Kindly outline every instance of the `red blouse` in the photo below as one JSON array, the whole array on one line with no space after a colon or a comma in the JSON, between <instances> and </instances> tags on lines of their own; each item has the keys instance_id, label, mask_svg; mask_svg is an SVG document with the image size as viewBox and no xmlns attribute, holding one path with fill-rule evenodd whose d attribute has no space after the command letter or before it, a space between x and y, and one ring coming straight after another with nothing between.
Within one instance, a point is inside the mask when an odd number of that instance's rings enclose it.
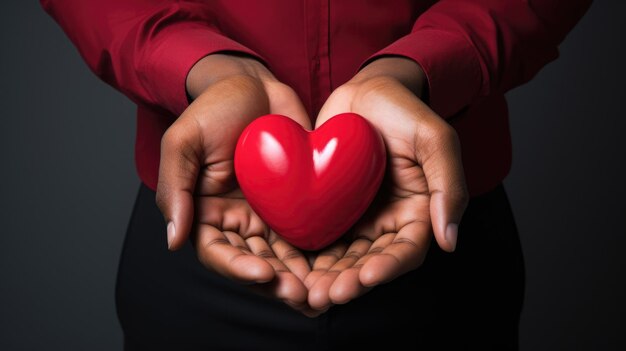
<instances>
[{"instance_id":1,"label":"red blouse","mask_svg":"<svg viewBox=\"0 0 626 351\"><path fill-rule=\"evenodd\" d=\"M429 105L456 129L461 141L465 172L471 194L476 195L489 190L502 181L509 171L511 162L511 147L505 91L529 81L544 65L558 57L557 46L590 6L591 0L371 0L273 0L261 1L227 0L216 1L134 0L41 0L43 7L62 27L91 69L102 79L126 95L137 104L136 166L141 180L152 189L157 187L160 139L166 129L189 104L185 89L186 76L193 65L204 56L217 52L234 51L250 54L265 62L278 79L289 85L297 92L313 120L330 92L353 76L368 59L389 54L405 56L420 63L429 80Z\"/></svg>"}]
</instances>

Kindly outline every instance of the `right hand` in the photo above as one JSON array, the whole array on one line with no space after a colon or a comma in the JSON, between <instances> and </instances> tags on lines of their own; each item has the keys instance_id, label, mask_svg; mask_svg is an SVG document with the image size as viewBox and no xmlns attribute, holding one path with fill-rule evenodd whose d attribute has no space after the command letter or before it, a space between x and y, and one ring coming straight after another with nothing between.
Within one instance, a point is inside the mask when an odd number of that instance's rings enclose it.
<instances>
[{"instance_id":1,"label":"right hand","mask_svg":"<svg viewBox=\"0 0 626 351\"><path fill-rule=\"evenodd\" d=\"M349 81L334 91L324 105L316 121L318 126L340 112L354 112L364 117L380 132L385 142L388 160L385 178L376 198L362 217L343 238L321 252L312 265L313 271L305 281L309 289L309 305L316 310L325 310L336 304L344 304L366 293L376 286L383 284L419 267L425 259L433 235L442 250L452 252L455 248L459 223L468 201L468 196L462 162L460 144L453 128L422 101L422 91L427 82L421 66L410 59L401 57L383 57L371 62Z\"/></svg>"},{"instance_id":2,"label":"right hand","mask_svg":"<svg viewBox=\"0 0 626 351\"><path fill-rule=\"evenodd\" d=\"M307 129L311 129L310 121L298 97L292 89L278 81L260 62L248 57L214 54L204 58L193 67L187 79L187 90L193 101L162 137L159 177L156 199L167 224L168 246L170 250L179 249L191 235L200 261L209 269L230 279L250 285L308 315L307 290L303 282L310 270L309 264L301 252L271 232L266 224L256 215L238 189L234 173L233 160L236 143L243 129L256 118L269 113L282 114L290 117Z\"/></svg>"}]
</instances>

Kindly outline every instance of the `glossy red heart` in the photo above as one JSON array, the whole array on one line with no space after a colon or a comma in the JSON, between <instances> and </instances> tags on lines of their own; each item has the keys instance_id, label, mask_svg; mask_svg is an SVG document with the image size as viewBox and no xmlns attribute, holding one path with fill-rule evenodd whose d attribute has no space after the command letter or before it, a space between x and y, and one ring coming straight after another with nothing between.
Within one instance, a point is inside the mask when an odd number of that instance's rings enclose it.
<instances>
[{"instance_id":1,"label":"glossy red heart","mask_svg":"<svg viewBox=\"0 0 626 351\"><path fill-rule=\"evenodd\" d=\"M345 113L331 118L314 131L308 131L289 118L281 115L266 115L255 120L243 131L236 146L234 162L235 172L240 188L254 211L278 234L293 245L306 250L316 250L331 244L346 232L362 215L374 198L383 178L386 161L385 145L379 133L367 120L357 114Z\"/></svg>"}]
</instances>

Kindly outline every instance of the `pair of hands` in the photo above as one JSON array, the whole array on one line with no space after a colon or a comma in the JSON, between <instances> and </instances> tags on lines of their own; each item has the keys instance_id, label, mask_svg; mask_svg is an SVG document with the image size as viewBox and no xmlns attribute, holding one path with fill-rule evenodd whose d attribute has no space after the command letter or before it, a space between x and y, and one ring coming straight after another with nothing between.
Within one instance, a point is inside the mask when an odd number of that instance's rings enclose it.
<instances>
[{"instance_id":1,"label":"pair of hands","mask_svg":"<svg viewBox=\"0 0 626 351\"><path fill-rule=\"evenodd\" d=\"M384 57L370 63L348 82L334 91L323 106L313 127L299 98L291 88L278 81L262 64L252 58L217 54L205 57L194 66L187 79L187 89L193 101L162 138L157 203L167 222L168 247L172 250L180 248L191 235L200 260L207 268L233 280L247 284L259 293L279 299L308 316L317 316L335 304L347 303L375 287L418 267L424 261L433 233L441 249L451 252L455 249L458 226L468 199L463 172L458 139L452 127L419 100L425 80L421 67L411 60L397 57ZM368 211L349 233L332 245L316 253L302 252L279 237L254 213L237 187L233 164L233 156L237 140L243 129L257 117L270 113L288 116L308 130L321 125L332 116L345 112L354 112L369 120L382 134L388 153L388 171L378 197Z\"/></svg>"}]
</instances>

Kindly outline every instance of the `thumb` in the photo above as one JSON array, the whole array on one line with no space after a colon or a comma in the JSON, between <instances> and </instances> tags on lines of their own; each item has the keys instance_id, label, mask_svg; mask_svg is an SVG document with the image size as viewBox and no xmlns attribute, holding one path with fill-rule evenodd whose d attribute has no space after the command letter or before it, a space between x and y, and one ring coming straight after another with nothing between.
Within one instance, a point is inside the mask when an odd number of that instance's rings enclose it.
<instances>
[{"instance_id":1,"label":"thumb","mask_svg":"<svg viewBox=\"0 0 626 351\"><path fill-rule=\"evenodd\" d=\"M191 124L186 123L185 119L180 119L171 126L164 135L161 142L161 154L156 198L156 202L165 219L167 227L167 241L169 250L176 250L183 246L187 239L191 230L194 212L193 194L198 173L200 168L201 140L198 130Z\"/></svg>"},{"instance_id":2,"label":"thumb","mask_svg":"<svg viewBox=\"0 0 626 351\"><path fill-rule=\"evenodd\" d=\"M421 137L418 132L417 161L421 164L428 184L428 188L431 196L430 203L430 212L433 231L438 244L443 250L450 252L455 251L458 233L458 226L467 205L469 196L466 186L461 156L460 144L454 129L433 113L435 128L420 128L427 134Z\"/></svg>"}]
</instances>

